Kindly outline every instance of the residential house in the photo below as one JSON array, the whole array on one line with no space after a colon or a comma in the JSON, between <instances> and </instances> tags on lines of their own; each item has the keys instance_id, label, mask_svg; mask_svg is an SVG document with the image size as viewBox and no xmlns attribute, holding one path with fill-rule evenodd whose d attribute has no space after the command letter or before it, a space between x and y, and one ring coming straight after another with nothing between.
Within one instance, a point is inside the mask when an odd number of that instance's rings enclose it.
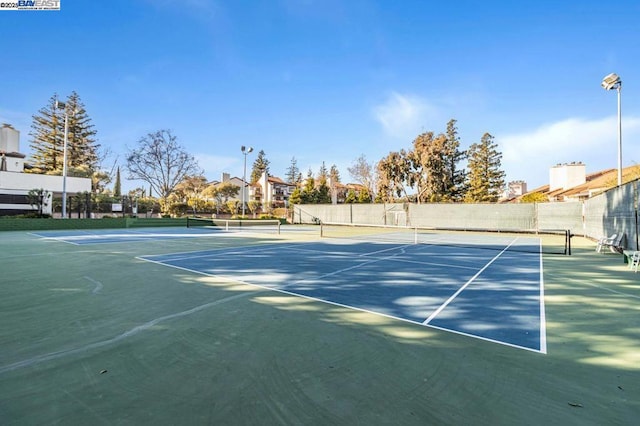
<instances>
[{"instance_id":1,"label":"residential house","mask_svg":"<svg viewBox=\"0 0 640 426\"><path fill-rule=\"evenodd\" d=\"M550 183L532 190L527 193L540 193L546 196L548 200L554 202L577 201L585 200L601 193L617 184L617 169L607 169L588 174L586 172L586 167L583 163L577 162L572 163L559 164L551 168L550 173ZM640 166L634 165L622 169L623 182L640 178ZM522 196L515 198L518 202Z\"/></svg>"},{"instance_id":2,"label":"residential house","mask_svg":"<svg viewBox=\"0 0 640 426\"><path fill-rule=\"evenodd\" d=\"M267 172L263 172L259 180L250 186L250 195L249 199L257 201L264 207L284 207L288 205L288 201L291 195L297 186L296 184L286 182L279 177L269 176Z\"/></svg>"}]
</instances>

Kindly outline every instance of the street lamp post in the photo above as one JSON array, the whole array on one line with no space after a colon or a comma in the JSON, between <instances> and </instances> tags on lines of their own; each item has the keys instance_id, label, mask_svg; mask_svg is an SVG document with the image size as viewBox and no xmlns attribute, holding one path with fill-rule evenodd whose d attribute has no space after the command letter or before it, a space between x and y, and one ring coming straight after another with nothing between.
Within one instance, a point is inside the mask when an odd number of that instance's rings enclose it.
<instances>
[{"instance_id":1,"label":"street lamp post","mask_svg":"<svg viewBox=\"0 0 640 426\"><path fill-rule=\"evenodd\" d=\"M247 185L246 184L246 165L247 155L253 151L253 147L247 147L243 146L241 146L241 150L244 155L244 165L243 178L242 199L242 216L244 219L245 213L245 194Z\"/></svg>"},{"instance_id":2,"label":"street lamp post","mask_svg":"<svg viewBox=\"0 0 640 426\"><path fill-rule=\"evenodd\" d=\"M606 76L605 76L601 84L605 90L617 90L618 98L618 165L617 176L618 186L622 186L622 134L621 111L621 90L622 82L619 76L614 73L612 73Z\"/></svg>"},{"instance_id":3,"label":"street lamp post","mask_svg":"<svg viewBox=\"0 0 640 426\"><path fill-rule=\"evenodd\" d=\"M65 102L56 101L56 109L64 109L65 116L64 117L64 132L63 155L63 171L62 175L63 179L62 198L62 218L65 219L67 218L67 195L66 188L67 166L68 128L68 113Z\"/></svg>"}]
</instances>

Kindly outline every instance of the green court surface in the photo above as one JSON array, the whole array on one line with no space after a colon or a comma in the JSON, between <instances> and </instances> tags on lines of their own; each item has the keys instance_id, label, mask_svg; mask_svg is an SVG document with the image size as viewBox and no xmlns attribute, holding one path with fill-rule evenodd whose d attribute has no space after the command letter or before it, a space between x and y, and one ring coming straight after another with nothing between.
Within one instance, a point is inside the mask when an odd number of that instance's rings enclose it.
<instances>
[{"instance_id":1,"label":"green court surface","mask_svg":"<svg viewBox=\"0 0 640 426\"><path fill-rule=\"evenodd\" d=\"M252 245L273 245L318 240L316 232L289 232L284 225L281 234L242 234L75 245L22 232L0 232L0 423L4 425L43 424L87 424L338 425L502 425L632 425L640 418L640 274L627 270L621 255L596 253L593 241L573 238L573 256L543 255L547 354L529 351L365 312L162 265L137 257Z\"/></svg>"}]
</instances>

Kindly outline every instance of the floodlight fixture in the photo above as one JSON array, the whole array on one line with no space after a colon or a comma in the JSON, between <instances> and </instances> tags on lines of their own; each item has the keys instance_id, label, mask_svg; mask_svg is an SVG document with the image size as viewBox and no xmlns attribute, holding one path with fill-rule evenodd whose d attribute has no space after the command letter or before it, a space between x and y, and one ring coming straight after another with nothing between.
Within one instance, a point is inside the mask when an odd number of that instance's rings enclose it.
<instances>
[{"instance_id":1,"label":"floodlight fixture","mask_svg":"<svg viewBox=\"0 0 640 426\"><path fill-rule=\"evenodd\" d=\"M618 165L617 176L618 186L622 186L622 134L621 111L621 90L622 82L619 76L615 73L611 73L604 77L601 85L604 89L608 91L613 89L617 90L618 98Z\"/></svg>"},{"instance_id":2,"label":"floodlight fixture","mask_svg":"<svg viewBox=\"0 0 640 426\"><path fill-rule=\"evenodd\" d=\"M620 78L617 74L613 73L611 73L603 78L603 80L601 84L602 87L606 90L618 89L622 82Z\"/></svg>"}]
</instances>

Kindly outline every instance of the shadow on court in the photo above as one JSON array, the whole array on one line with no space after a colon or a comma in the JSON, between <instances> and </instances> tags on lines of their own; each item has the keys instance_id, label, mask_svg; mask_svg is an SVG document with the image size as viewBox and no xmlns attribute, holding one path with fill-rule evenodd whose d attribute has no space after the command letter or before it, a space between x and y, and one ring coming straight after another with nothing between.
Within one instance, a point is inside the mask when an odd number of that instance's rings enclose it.
<instances>
[{"instance_id":1,"label":"shadow on court","mask_svg":"<svg viewBox=\"0 0 640 426\"><path fill-rule=\"evenodd\" d=\"M537 351L545 351L543 312L544 308L541 298L540 255L486 250L482 248L359 242L349 243L329 241L291 244L279 247L248 247L224 251L216 250L141 257L147 260L203 274L222 277L258 286L413 322Z\"/></svg>"}]
</instances>

